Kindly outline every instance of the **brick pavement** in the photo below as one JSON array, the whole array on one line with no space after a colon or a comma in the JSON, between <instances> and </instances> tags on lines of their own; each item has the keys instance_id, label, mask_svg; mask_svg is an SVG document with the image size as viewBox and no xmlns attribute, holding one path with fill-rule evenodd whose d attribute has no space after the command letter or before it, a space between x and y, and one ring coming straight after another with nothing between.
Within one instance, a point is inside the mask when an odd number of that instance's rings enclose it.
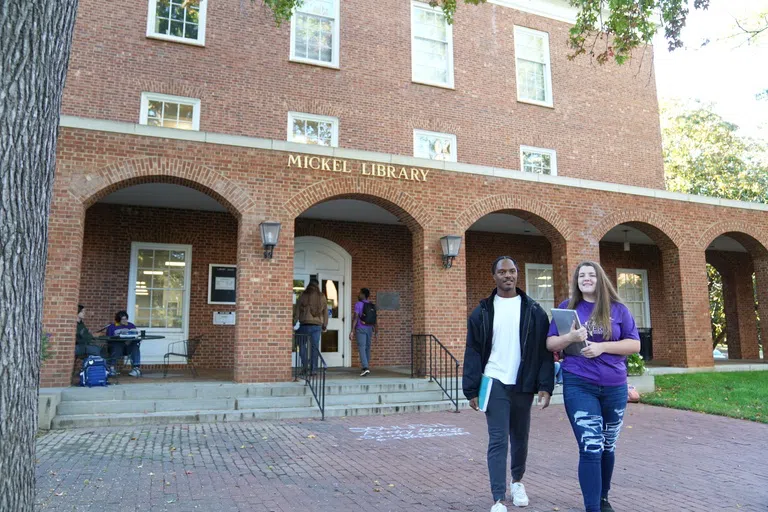
<instances>
[{"instance_id":1,"label":"brick pavement","mask_svg":"<svg viewBox=\"0 0 768 512\"><path fill-rule=\"evenodd\" d=\"M51 432L38 439L37 509L48 511L305 511L488 511L491 505L485 460L486 434L483 416L468 411L459 414L437 413L304 421L101 428ZM639 405L630 405L619 447L611 501L618 511L661 511L768 510L767 425ZM526 481L532 512L582 510L576 477L577 449L561 405L534 413Z\"/></svg>"}]
</instances>

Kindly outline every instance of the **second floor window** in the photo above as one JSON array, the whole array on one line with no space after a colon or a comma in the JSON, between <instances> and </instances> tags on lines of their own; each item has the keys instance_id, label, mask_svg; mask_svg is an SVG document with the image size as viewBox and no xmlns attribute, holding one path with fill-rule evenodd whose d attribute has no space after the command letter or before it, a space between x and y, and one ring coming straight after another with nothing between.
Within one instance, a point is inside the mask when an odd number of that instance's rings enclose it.
<instances>
[{"instance_id":1,"label":"second floor window","mask_svg":"<svg viewBox=\"0 0 768 512\"><path fill-rule=\"evenodd\" d=\"M291 142L319 145L333 147L338 147L338 117L322 116L293 112L289 112L288 119L288 140Z\"/></svg>"},{"instance_id":2,"label":"second floor window","mask_svg":"<svg viewBox=\"0 0 768 512\"><path fill-rule=\"evenodd\" d=\"M436 160L450 161L454 162L457 161L456 144L456 136L451 134L440 133L422 130L414 130L414 157Z\"/></svg>"},{"instance_id":3,"label":"second floor window","mask_svg":"<svg viewBox=\"0 0 768 512\"><path fill-rule=\"evenodd\" d=\"M557 175L556 153L554 150L522 146L520 151L521 163L521 171L530 172L540 174Z\"/></svg>"},{"instance_id":4,"label":"second floor window","mask_svg":"<svg viewBox=\"0 0 768 512\"><path fill-rule=\"evenodd\" d=\"M339 0L305 0L296 10L293 16L291 24L291 49L290 56L291 60L333 67L339 67L339 21L340 11Z\"/></svg>"},{"instance_id":5,"label":"second floor window","mask_svg":"<svg viewBox=\"0 0 768 512\"><path fill-rule=\"evenodd\" d=\"M150 37L198 45L205 45L205 24L207 5L207 0L148 0L149 7L147 29L147 36Z\"/></svg>"},{"instance_id":6,"label":"second floor window","mask_svg":"<svg viewBox=\"0 0 768 512\"><path fill-rule=\"evenodd\" d=\"M423 2L412 2L412 80L415 82L452 88L454 83L452 28L447 22L443 13L439 8L433 8Z\"/></svg>"},{"instance_id":7,"label":"second floor window","mask_svg":"<svg viewBox=\"0 0 768 512\"><path fill-rule=\"evenodd\" d=\"M532 103L545 106L553 106L550 63L549 38L547 33L522 27L514 26L514 39L516 66L517 89L518 101Z\"/></svg>"},{"instance_id":8,"label":"second floor window","mask_svg":"<svg viewBox=\"0 0 768 512\"><path fill-rule=\"evenodd\" d=\"M140 124L154 126L190 130L199 130L200 106L200 99L149 93L142 93L141 102Z\"/></svg>"}]
</instances>

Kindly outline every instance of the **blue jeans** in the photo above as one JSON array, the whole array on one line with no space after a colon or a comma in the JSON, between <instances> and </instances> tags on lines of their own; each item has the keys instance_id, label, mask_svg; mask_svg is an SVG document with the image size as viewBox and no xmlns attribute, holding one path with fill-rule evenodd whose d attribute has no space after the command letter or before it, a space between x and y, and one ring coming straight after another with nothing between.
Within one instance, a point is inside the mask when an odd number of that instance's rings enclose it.
<instances>
[{"instance_id":1,"label":"blue jeans","mask_svg":"<svg viewBox=\"0 0 768 512\"><path fill-rule=\"evenodd\" d=\"M562 384L563 380L561 364L558 360L554 364L555 384Z\"/></svg>"},{"instance_id":2,"label":"blue jeans","mask_svg":"<svg viewBox=\"0 0 768 512\"><path fill-rule=\"evenodd\" d=\"M373 327L365 326L367 327L361 327L357 326L355 333L361 362L361 368L368 369L371 355L371 348L373 333Z\"/></svg>"},{"instance_id":3,"label":"blue jeans","mask_svg":"<svg viewBox=\"0 0 768 512\"><path fill-rule=\"evenodd\" d=\"M506 469L509 444L511 447L511 474L513 481L520 481L523 477L526 467L531 411L534 394L514 392L514 385L505 385L494 378L486 414L489 439L487 458L491 488L494 501L503 500L506 492Z\"/></svg>"},{"instance_id":4,"label":"blue jeans","mask_svg":"<svg viewBox=\"0 0 768 512\"><path fill-rule=\"evenodd\" d=\"M136 340L127 342L117 341L109 341L110 356L108 362L109 366L115 366L118 360L122 359L125 354L130 354L133 367L140 367L140 341Z\"/></svg>"},{"instance_id":5,"label":"blue jeans","mask_svg":"<svg viewBox=\"0 0 768 512\"><path fill-rule=\"evenodd\" d=\"M579 446L579 461L578 474L586 512L600 512L600 498L608 496L615 462L615 448L623 421L627 400L627 385L613 386L604 386L593 384L564 370L564 385L563 392L566 411Z\"/></svg>"},{"instance_id":6,"label":"blue jeans","mask_svg":"<svg viewBox=\"0 0 768 512\"><path fill-rule=\"evenodd\" d=\"M305 342L300 345L300 356L303 368L309 367L310 371L314 372L317 365L318 357L320 350L320 342L322 331L322 327L319 325L307 324L301 324L297 332L299 334L309 335L312 345L311 354L307 354L309 348Z\"/></svg>"}]
</instances>

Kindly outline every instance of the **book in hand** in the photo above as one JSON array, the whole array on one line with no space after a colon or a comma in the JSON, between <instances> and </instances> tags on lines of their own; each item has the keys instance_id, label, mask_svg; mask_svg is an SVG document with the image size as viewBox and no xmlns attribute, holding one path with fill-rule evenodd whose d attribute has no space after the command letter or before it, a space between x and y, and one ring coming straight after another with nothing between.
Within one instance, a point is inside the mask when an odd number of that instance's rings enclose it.
<instances>
[{"instance_id":1,"label":"book in hand","mask_svg":"<svg viewBox=\"0 0 768 512\"><path fill-rule=\"evenodd\" d=\"M562 336L567 334L571 331L571 327L575 324L576 329L581 329L581 324L576 311L572 309L562 309L554 308L551 309L552 315L558 330L558 334ZM562 352L566 355L580 355L583 348L586 348L587 344L586 342L574 342L567 346Z\"/></svg>"},{"instance_id":2,"label":"book in hand","mask_svg":"<svg viewBox=\"0 0 768 512\"><path fill-rule=\"evenodd\" d=\"M478 399L478 407L480 411L485 412L487 409L492 387L493 379L483 374L481 378L481 382Z\"/></svg>"}]
</instances>

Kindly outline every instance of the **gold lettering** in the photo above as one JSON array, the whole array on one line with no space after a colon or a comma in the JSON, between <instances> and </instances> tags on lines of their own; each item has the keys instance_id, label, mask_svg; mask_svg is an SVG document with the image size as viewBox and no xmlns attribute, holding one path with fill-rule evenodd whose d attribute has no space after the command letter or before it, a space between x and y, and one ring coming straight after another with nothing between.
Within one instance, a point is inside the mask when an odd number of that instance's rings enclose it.
<instances>
[{"instance_id":1,"label":"gold lettering","mask_svg":"<svg viewBox=\"0 0 768 512\"><path fill-rule=\"evenodd\" d=\"M422 181L425 182L427 181L427 176L430 170L420 169L420 171L422 175Z\"/></svg>"},{"instance_id":2,"label":"gold lettering","mask_svg":"<svg viewBox=\"0 0 768 512\"><path fill-rule=\"evenodd\" d=\"M390 178L396 179L395 174L394 176L395 168L396 167L389 165L391 166L387 166L387 177Z\"/></svg>"},{"instance_id":3,"label":"gold lettering","mask_svg":"<svg viewBox=\"0 0 768 512\"><path fill-rule=\"evenodd\" d=\"M320 158L318 157L310 157L309 160L309 167L312 169L319 169L320 167ZM315 162L314 164L312 163Z\"/></svg>"},{"instance_id":4,"label":"gold lettering","mask_svg":"<svg viewBox=\"0 0 768 512\"><path fill-rule=\"evenodd\" d=\"M409 180L407 171L403 166L403 169L402 167L398 176L398 179L404 179Z\"/></svg>"},{"instance_id":5,"label":"gold lettering","mask_svg":"<svg viewBox=\"0 0 768 512\"><path fill-rule=\"evenodd\" d=\"M330 159L326 158L322 158L321 161L321 166L322 170L332 171L329 165Z\"/></svg>"},{"instance_id":6,"label":"gold lettering","mask_svg":"<svg viewBox=\"0 0 768 512\"><path fill-rule=\"evenodd\" d=\"M367 163L363 163L362 165L362 169L361 174L364 175L371 175L371 172L368 172L367 167Z\"/></svg>"},{"instance_id":7,"label":"gold lettering","mask_svg":"<svg viewBox=\"0 0 768 512\"><path fill-rule=\"evenodd\" d=\"M411 174L411 178L409 179L416 181L420 181L418 175L419 173L419 169L415 168L411 168L410 172Z\"/></svg>"},{"instance_id":8,"label":"gold lettering","mask_svg":"<svg viewBox=\"0 0 768 512\"><path fill-rule=\"evenodd\" d=\"M295 167L302 168L301 160L301 156L299 155L289 155L288 162L288 167L297 166Z\"/></svg>"},{"instance_id":9,"label":"gold lettering","mask_svg":"<svg viewBox=\"0 0 768 512\"><path fill-rule=\"evenodd\" d=\"M379 177L385 177L386 175L386 166L382 164L377 164L377 170L376 175Z\"/></svg>"},{"instance_id":10,"label":"gold lettering","mask_svg":"<svg viewBox=\"0 0 768 512\"><path fill-rule=\"evenodd\" d=\"M333 162L333 171L336 172L341 172L340 161L336 159L334 159Z\"/></svg>"},{"instance_id":11,"label":"gold lettering","mask_svg":"<svg viewBox=\"0 0 768 512\"><path fill-rule=\"evenodd\" d=\"M347 161L345 160L343 161L342 172L345 173L350 173L352 172L350 168L350 170L347 170Z\"/></svg>"}]
</instances>

